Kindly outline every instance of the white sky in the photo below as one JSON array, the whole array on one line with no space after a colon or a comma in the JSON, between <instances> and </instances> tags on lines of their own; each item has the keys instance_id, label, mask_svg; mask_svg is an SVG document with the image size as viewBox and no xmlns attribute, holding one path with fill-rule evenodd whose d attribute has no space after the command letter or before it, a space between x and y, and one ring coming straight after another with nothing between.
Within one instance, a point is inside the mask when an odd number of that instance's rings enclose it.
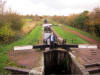
<instances>
[{"instance_id":1,"label":"white sky","mask_svg":"<svg viewBox=\"0 0 100 75\"><path fill-rule=\"evenodd\" d=\"M85 10L89 10L89 11L96 7L100 7L100 0L7 0L7 6L12 9L12 10L18 12L16 13L25 14L31 14L36 15L34 14L41 15L68 15L74 13L79 13Z\"/></svg>"}]
</instances>

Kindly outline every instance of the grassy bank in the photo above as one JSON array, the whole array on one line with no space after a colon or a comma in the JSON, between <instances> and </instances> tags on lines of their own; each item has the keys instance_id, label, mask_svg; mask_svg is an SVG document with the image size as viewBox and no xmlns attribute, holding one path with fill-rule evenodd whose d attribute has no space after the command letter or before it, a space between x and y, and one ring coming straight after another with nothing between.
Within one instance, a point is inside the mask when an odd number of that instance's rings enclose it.
<instances>
[{"instance_id":1,"label":"grassy bank","mask_svg":"<svg viewBox=\"0 0 100 75\"><path fill-rule=\"evenodd\" d=\"M81 44L88 43L88 42L76 35L70 32L65 31L59 26L54 26L53 28L62 38L66 39L67 43L70 44Z\"/></svg>"},{"instance_id":2,"label":"grassy bank","mask_svg":"<svg viewBox=\"0 0 100 75\"><path fill-rule=\"evenodd\" d=\"M27 45L31 45L36 44L38 43L34 40L40 40L41 35L42 31L42 27L38 25L38 26L35 27L33 31L32 29L32 32L31 32L21 39L11 44L7 45L1 45L0 48L0 73L3 73L4 69L3 71L3 67L9 64L8 61L8 57L7 53L9 50L13 50L13 47L16 46Z\"/></svg>"},{"instance_id":3,"label":"grassy bank","mask_svg":"<svg viewBox=\"0 0 100 75\"><path fill-rule=\"evenodd\" d=\"M68 25L63 25L63 26L68 28L69 29L76 31L84 35L85 35L90 38L95 39L95 40L100 42L100 38L91 34L87 32L82 31L76 28L74 28Z\"/></svg>"}]
</instances>

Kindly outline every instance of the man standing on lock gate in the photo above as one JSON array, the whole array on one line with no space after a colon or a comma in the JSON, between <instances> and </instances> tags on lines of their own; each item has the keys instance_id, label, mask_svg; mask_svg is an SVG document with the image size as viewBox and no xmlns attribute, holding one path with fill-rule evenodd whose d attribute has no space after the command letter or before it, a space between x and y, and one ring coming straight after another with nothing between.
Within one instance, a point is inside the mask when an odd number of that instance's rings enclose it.
<instances>
[{"instance_id":1,"label":"man standing on lock gate","mask_svg":"<svg viewBox=\"0 0 100 75\"><path fill-rule=\"evenodd\" d=\"M50 36L47 38L50 39L50 49L52 49L56 48L57 43L57 39L56 35L52 32Z\"/></svg>"}]
</instances>

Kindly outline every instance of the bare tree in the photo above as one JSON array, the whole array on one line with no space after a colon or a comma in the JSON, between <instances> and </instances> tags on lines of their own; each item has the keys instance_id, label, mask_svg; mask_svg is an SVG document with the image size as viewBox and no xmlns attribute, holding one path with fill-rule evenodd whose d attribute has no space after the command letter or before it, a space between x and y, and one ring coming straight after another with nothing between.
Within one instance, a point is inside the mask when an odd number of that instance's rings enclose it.
<instances>
[{"instance_id":1,"label":"bare tree","mask_svg":"<svg viewBox=\"0 0 100 75\"><path fill-rule=\"evenodd\" d=\"M0 14L3 15L4 14L4 10L6 1L0 0Z\"/></svg>"}]
</instances>

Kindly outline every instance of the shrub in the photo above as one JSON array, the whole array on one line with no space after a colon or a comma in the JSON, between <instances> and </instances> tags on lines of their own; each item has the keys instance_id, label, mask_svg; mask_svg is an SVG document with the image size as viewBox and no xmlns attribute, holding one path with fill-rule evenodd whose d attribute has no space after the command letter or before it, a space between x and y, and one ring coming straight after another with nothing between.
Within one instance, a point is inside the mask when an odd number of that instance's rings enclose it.
<instances>
[{"instance_id":1,"label":"shrub","mask_svg":"<svg viewBox=\"0 0 100 75\"><path fill-rule=\"evenodd\" d=\"M16 14L8 14L6 15L7 17L6 16L7 21L11 23L10 26L11 24L11 29L15 31L20 31L24 23L24 22L21 16Z\"/></svg>"},{"instance_id":2,"label":"shrub","mask_svg":"<svg viewBox=\"0 0 100 75\"><path fill-rule=\"evenodd\" d=\"M21 16L14 13L9 13L11 14L0 15L0 43L8 43L13 42L16 38L15 39L15 34L20 31L24 23L23 18Z\"/></svg>"},{"instance_id":3,"label":"shrub","mask_svg":"<svg viewBox=\"0 0 100 75\"><path fill-rule=\"evenodd\" d=\"M6 26L2 26L0 29L0 41L4 43L9 43L10 42L10 38L14 37L15 34L12 30L9 25L4 25Z\"/></svg>"}]
</instances>

